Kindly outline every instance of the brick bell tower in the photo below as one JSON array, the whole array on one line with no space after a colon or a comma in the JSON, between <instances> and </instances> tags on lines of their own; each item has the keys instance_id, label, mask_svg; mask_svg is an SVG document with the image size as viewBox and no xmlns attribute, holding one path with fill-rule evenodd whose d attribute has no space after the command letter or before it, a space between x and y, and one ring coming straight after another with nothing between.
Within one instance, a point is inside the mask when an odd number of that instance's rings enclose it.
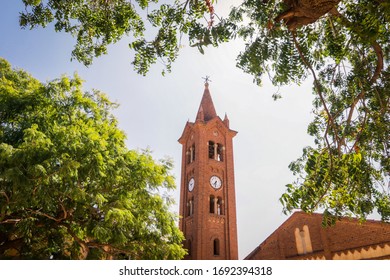
<instances>
[{"instance_id":1,"label":"brick bell tower","mask_svg":"<svg viewBox=\"0 0 390 280\"><path fill-rule=\"evenodd\" d=\"M209 85L206 80L203 96L198 111L195 122L187 122L179 142L182 146L182 165L180 195L180 221L179 226L185 237L184 246L189 252L185 259L199 260L233 260L238 259L238 253L234 175L233 154L233 147L232 138L238 133L229 128L229 121L225 113L224 120L217 116L209 90Z\"/></svg>"}]
</instances>

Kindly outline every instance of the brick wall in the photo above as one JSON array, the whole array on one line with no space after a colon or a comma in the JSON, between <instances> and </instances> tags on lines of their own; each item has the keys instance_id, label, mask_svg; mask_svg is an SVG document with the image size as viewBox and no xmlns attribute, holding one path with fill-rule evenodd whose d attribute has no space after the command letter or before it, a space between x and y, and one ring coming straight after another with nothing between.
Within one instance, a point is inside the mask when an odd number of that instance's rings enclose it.
<instances>
[{"instance_id":1,"label":"brick wall","mask_svg":"<svg viewBox=\"0 0 390 280\"><path fill-rule=\"evenodd\" d=\"M301 212L296 212L250 254L245 259L334 259L336 254L344 256L352 259L365 256L375 256L375 258L389 258L386 246L390 246L390 224L370 220L360 224L359 220L346 218L336 222L336 226L322 228L322 214L308 214ZM312 252L308 252L299 254L297 247L297 242L302 242L296 239L295 233L296 227L301 231L306 224L310 233ZM360 252L354 255L354 251ZM364 250L365 254L359 253Z\"/></svg>"}]
</instances>

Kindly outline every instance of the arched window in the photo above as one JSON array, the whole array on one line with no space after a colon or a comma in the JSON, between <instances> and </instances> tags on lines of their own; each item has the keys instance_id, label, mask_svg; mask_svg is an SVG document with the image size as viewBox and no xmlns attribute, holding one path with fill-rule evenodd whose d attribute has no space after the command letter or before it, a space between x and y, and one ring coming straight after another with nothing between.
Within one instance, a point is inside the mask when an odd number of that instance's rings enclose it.
<instances>
[{"instance_id":1,"label":"arched window","mask_svg":"<svg viewBox=\"0 0 390 280\"><path fill-rule=\"evenodd\" d=\"M216 210L217 215L221 215L225 214L223 212L223 202L221 197L218 197L217 202L217 212Z\"/></svg>"},{"instance_id":2,"label":"arched window","mask_svg":"<svg viewBox=\"0 0 390 280\"><path fill-rule=\"evenodd\" d=\"M194 144L187 150L186 154L187 158L187 162L188 164L194 162L195 160L195 144Z\"/></svg>"},{"instance_id":3,"label":"arched window","mask_svg":"<svg viewBox=\"0 0 390 280\"><path fill-rule=\"evenodd\" d=\"M188 200L187 205L187 214L188 216L192 216L194 212L194 199L192 198Z\"/></svg>"},{"instance_id":4,"label":"arched window","mask_svg":"<svg viewBox=\"0 0 390 280\"><path fill-rule=\"evenodd\" d=\"M213 159L219 161L223 161L223 149L224 151L222 144L214 143L213 141L209 141L208 144L208 155L209 159Z\"/></svg>"},{"instance_id":5,"label":"arched window","mask_svg":"<svg viewBox=\"0 0 390 280\"><path fill-rule=\"evenodd\" d=\"M215 143L213 141L209 141L208 144L208 154L209 152L208 156L210 159L214 159L215 157L215 152L214 147Z\"/></svg>"},{"instance_id":6,"label":"arched window","mask_svg":"<svg viewBox=\"0 0 390 280\"><path fill-rule=\"evenodd\" d=\"M191 162L195 161L195 144L193 144L190 149L191 161Z\"/></svg>"},{"instance_id":7,"label":"arched window","mask_svg":"<svg viewBox=\"0 0 390 280\"><path fill-rule=\"evenodd\" d=\"M215 206L216 200L214 196L212 195L211 194L209 201L209 212L213 214L215 213Z\"/></svg>"},{"instance_id":8,"label":"arched window","mask_svg":"<svg viewBox=\"0 0 390 280\"><path fill-rule=\"evenodd\" d=\"M213 253L215 256L219 256L220 254L220 245L219 238L218 240L217 238L213 240Z\"/></svg>"},{"instance_id":9,"label":"arched window","mask_svg":"<svg viewBox=\"0 0 390 280\"><path fill-rule=\"evenodd\" d=\"M223 161L223 146L221 144L217 144L217 155L216 160L221 161Z\"/></svg>"},{"instance_id":10,"label":"arched window","mask_svg":"<svg viewBox=\"0 0 390 280\"><path fill-rule=\"evenodd\" d=\"M313 252L310 235L309 229L307 225L303 225L303 230L301 230L298 228L295 229L295 236L297 251L299 255L304 254L311 253Z\"/></svg>"}]
</instances>

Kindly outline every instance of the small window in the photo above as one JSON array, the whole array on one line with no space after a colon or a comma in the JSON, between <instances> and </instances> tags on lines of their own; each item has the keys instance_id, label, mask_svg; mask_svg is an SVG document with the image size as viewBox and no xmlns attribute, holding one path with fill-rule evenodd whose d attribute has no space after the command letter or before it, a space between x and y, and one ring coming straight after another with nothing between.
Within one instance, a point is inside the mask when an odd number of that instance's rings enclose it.
<instances>
[{"instance_id":1,"label":"small window","mask_svg":"<svg viewBox=\"0 0 390 280\"><path fill-rule=\"evenodd\" d=\"M208 155L210 159L214 159L215 157L215 148L214 150L215 143L213 141L209 141L208 144L209 155Z\"/></svg>"},{"instance_id":2,"label":"small window","mask_svg":"<svg viewBox=\"0 0 390 280\"><path fill-rule=\"evenodd\" d=\"M213 214L215 213L215 201L216 203L215 197L211 195L209 201L209 212Z\"/></svg>"},{"instance_id":3,"label":"small window","mask_svg":"<svg viewBox=\"0 0 390 280\"><path fill-rule=\"evenodd\" d=\"M195 144L193 145L187 150L186 154L187 158L187 162L188 164L191 163L195 161Z\"/></svg>"},{"instance_id":4,"label":"small window","mask_svg":"<svg viewBox=\"0 0 390 280\"><path fill-rule=\"evenodd\" d=\"M194 212L194 201L192 197L191 200L190 198L187 204L187 212L188 216L192 216Z\"/></svg>"},{"instance_id":5,"label":"small window","mask_svg":"<svg viewBox=\"0 0 390 280\"><path fill-rule=\"evenodd\" d=\"M217 147L217 155L216 160L221 161L223 161L223 146L220 144L218 144Z\"/></svg>"},{"instance_id":6,"label":"small window","mask_svg":"<svg viewBox=\"0 0 390 280\"><path fill-rule=\"evenodd\" d=\"M222 198L220 197L218 197L217 202L217 212L216 210L217 215L223 215L223 207Z\"/></svg>"},{"instance_id":7,"label":"small window","mask_svg":"<svg viewBox=\"0 0 390 280\"><path fill-rule=\"evenodd\" d=\"M195 161L195 144L191 146L193 147L190 148L190 150L192 157L191 156L192 162Z\"/></svg>"},{"instance_id":8,"label":"small window","mask_svg":"<svg viewBox=\"0 0 390 280\"><path fill-rule=\"evenodd\" d=\"M213 252L215 256L219 256L220 254L220 243L218 239L214 239L213 244Z\"/></svg>"}]
</instances>

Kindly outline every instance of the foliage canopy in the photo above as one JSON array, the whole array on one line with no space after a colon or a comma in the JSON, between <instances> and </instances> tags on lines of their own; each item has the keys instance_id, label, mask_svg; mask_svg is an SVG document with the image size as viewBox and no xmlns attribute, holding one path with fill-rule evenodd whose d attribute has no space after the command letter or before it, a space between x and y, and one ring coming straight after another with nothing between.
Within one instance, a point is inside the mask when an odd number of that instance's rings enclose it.
<instances>
[{"instance_id":1,"label":"foliage canopy","mask_svg":"<svg viewBox=\"0 0 390 280\"><path fill-rule=\"evenodd\" d=\"M97 0L57 1L23 0L27 9L20 17L20 26L27 27L43 26L53 21L56 30L68 32L76 36L77 42L72 56L88 65L92 62L92 58L106 52L106 47L126 35L133 36L130 46L135 52L134 66L137 73L146 74L150 66L159 59L165 61L168 71L178 54L181 36L187 35L192 46L197 47L202 54L206 45L217 46L222 43L237 38L243 38L247 44L237 59L237 66L253 76L254 82L260 85L265 73L270 77L274 85L281 86L292 83L299 84L309 76L313 79L314 106L313 110L314 118L307 131L315 137L315 147L305 148L302 157L291 164L290 168L298 178L295 183L287 185L286 193L280 198L286 212L298 208L308 211L323 209L328 216L353 215L363 219L375 209L381 214L383 220L390 220L389 145L389 125L390 73L389 68L390 0L242 0L239 6L231 8L228 18L218 17L218 5L210 0L190 0L176 1L172 4L159 4L157 0ZM157 35L149 41L144 34L148 22Z\"/></svg>"},{"instance_id":2,"label":"foliage canopy","mask_svg":"<svg viewBox=\"0 0 390 280\"><path fill-rule=\"evenodd\" d=\"M170 199L159 196L160 190L174 189L174 178L169 174L173 164L168 160L155 162L148 151L140 152L126 149L125 136L118 128L116 120L109 111L115 106L100 91L82 92L82 80L78 77L63 77L44 84L38 81L22 70L13 70L7 61L0 59L0 258L33 259L100 259L104 258L159 259L181 259L185 253L181 245L183 237L176 225L176 217L169 211Z\"/></svg>"}]
</instances>

